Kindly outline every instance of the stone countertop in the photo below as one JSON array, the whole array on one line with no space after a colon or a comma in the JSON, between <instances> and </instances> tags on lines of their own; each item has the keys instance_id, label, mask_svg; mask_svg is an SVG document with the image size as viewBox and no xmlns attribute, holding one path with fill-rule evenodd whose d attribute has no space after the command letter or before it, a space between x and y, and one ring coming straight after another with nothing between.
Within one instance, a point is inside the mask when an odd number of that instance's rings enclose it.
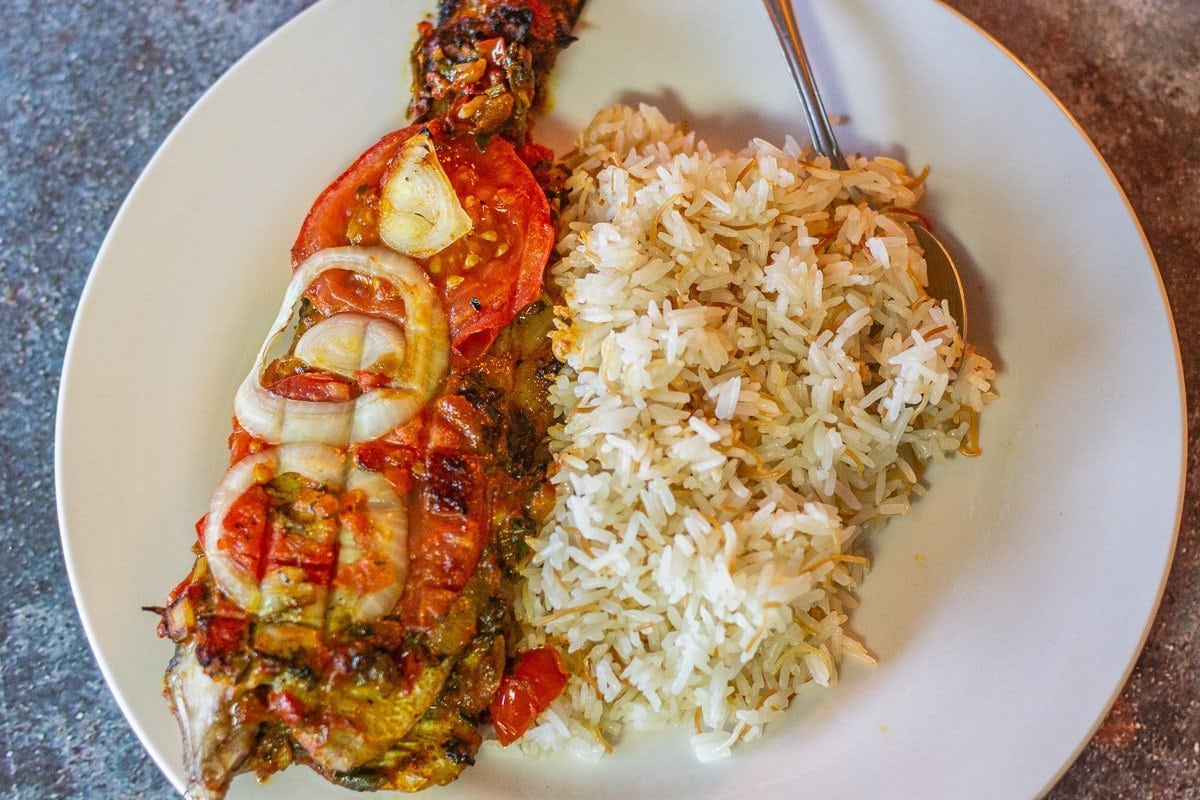
<instances>
[{"instance_id":1,"label":"stone countertop","mask_svg":"<svg viewBox=\"0 0 1200 800\"><path fill-rule=\"evenodd\" d=\"M175 796L123 720L88 650L71 598L58 540L52 470L54 399L74 308L99 244L134 179L177 120L207 87L251 46L309 4L308 0L192 0L179 2L84 0L68 3L8 0L0 11L0 126L4 155L0 165L0 327L16 344L0 351L0 436L6 456L0 466L0 796L16 798L167 798ZM1145 228L1170 298L1182 347L1189 405L1188 485L1177 554L1157 620L1131 678L1099 732L1049 796L1053 798L1200 798L1200 492L1196 481L1200 353L1200 283L1195 276L1200 260L1200 2L1178 0L949 0L951 4L1015 53L1044 81L1080 122L1116 173Z\"/></svg>"}]
</instances>

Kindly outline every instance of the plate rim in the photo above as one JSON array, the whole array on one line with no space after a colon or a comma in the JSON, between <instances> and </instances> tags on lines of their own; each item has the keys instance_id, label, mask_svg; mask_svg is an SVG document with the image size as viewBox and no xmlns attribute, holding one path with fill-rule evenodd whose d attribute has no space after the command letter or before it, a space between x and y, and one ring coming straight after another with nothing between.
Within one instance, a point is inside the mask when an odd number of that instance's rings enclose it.
<instances>
[{"instance_id":1,"label":"plate rim","mask_svg":"<svg viewBox=\"0 0 1200 800\"><path fill-rule=\"evenodd\" d=\"M1140 219L1114 171L1098 147L1079 121L1048 85L1017 55L988 31L944 0L931 1L967 25L1011 61L1049 98L1090 150L1094 158L1102 167L1133 224L1152 269L1169 329L1175 362L1177 398L1180 416L1178 482L1174 523L1166 558L1151 607L1138 642L1122 671L1120 679L1081 740L1077 743L1068 759L1043 786L1038 796L1044 796L1059 782L1091 742L1125 688L1144 650L1155 624L1172 571L1178 544L1186 496L1188 445L1188 416L1186 382L1183 367L1181 346L1172 308L1160 267Z\"/></svg>"},{"instance_id":2,"label":"plate rim","mask_svg":"<svg viewBox=\"0 0 1200 800\"><path fill-rule=\"evenodd\" d=\"M173 768L149 741L145 729L137 722L123 693L118 688L107 660L100 656L95 627L81 595L71 541L65 521L67 504L63 491L63 434L66 390L70 384L74 351L78 342L80 317L97 282L97 276L114 239L114 233L144 189L148 174L191 119L202 112L214 94L278 37L284 36L292 26L339 0L318 0L267 34L233 62L193 102L165 136L139 172L112 219L92 262L75 308L63 358L55 409L54 446L55 505L60 541L73 602L91 652L108 689L145 752L177 791L185 790L173 774ZM1175 378L1180 424L1178 443L1178 481L1174 522L1161 576L1139 638L1122 671L1120 678L1083 737L1076 743L1070 755L1039 791L1041 797L1057 784L1085 750L1127 684L1153 630L1172 571L1179 538L1186 495L1188 444L1188 414L1186 385L1179 336L1162 273L1143 226L1116 174L1089 134L1062 101L1028 65L987 30L943 0L930 0L931 4L952 15L1011 61L1055 106L1086 145L1107 176L1137 233L1156 282L1174 354Z\"/></svg>"}]
</instances>

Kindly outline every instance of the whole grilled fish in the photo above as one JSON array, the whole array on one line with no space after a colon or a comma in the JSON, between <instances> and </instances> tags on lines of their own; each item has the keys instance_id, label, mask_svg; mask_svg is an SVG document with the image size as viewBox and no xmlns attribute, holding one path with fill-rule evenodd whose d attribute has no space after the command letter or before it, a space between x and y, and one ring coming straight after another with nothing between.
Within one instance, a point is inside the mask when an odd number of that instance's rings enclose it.
<instances>
[{"instance_id":1,"label":"whole grilled fish","mask_svg":"<svg viewBox=\"0 0 1200 800\"><path fill-rule=\"evenodd\" d=\"M349 788L415 790L455 779L482 743L478 725L522 687L503 692L518 636L512 605L517 570L546 503L546 429L552 418L545 394L558 366L549 351L550 307L541 296L542 273L554 243L547 154L529 141L529 121L558 50L569 43L581 0L445 0L434 24L421 23L413 54L415 126L390 134L363 155L317 199L293 251L296 270L277 323L236 397L230 467L198 525L195 567L159 608L159 632L177 645L163 687L182 732L189 798L222 798L235 774L252 771L262 778L296 761ZM270 358L276 337L295 328L285 355Z\"/></svg>"}]
</instances>

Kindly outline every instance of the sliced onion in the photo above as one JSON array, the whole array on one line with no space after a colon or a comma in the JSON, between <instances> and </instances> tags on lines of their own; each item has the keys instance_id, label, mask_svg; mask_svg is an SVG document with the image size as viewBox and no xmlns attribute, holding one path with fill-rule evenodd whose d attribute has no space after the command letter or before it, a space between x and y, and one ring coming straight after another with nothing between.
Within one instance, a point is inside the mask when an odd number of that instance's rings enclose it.
<instances>
[{"instance_id":1,"label":"sliced onion","mask_svg":"<svg viewBox=\"0 0 1200 800\"><path fill-rule=\"evenodd\" d=\"M380 199L379 234L382 241L396 251L417 258L426 258L444 249L471 230L473 223L463 208L437 156L433 140L428 133L419 133L405 142L382 186Z\"/></svg>"},{"instance_id":2,"label":"sliced onion","mask_svg":"<svg viewBox=\"0 0 1200 800\"><path fill-rule=\"evenodd\" d=\"M385 478L378 473L352 468L347 477L345 491L361 490L367 497L366 507L374 540L370 549L365 552L359 545L350 529L343 524L339 533L338 571L353 569L364 558L375 562L384 557L395 573L395 579L382 589L366 594L359 594L344 586L337 586L332 594L330 611L336 626L378 619L392 610L401 595L406 577L408 561L407 543L408 523L407 507Z\"/></svg>"},{"instance_id":3,"label":"sliced onion","mask_svg":"<svg viewBox=\"0 0 1200 800\"><path fill-rule=\"evenodd\" d=\"M359 368L389 375L403 362L407 348L404 332L398 327L383 319L373 319L365 332Z\"/></svg>"},{"instance_id":4,"label":"sliced onion","mask_svg":"<svg viewBox=\"0 0 1200 800\"><path fill-rule=\"evenodd\" d=\"M345 462L344 454L336 448L309 443L292 443L277 447L277 474L295 473L319 485L325 485L334 490L340 490L344 484Z\"/></svg>"},{"instance_id":5,"label":"sliced onion","mask_svg":"<svg viewBox=\"0 0 1200 800\"><path fill-rule=\"evenodd\" d=\"M261 603L261 591L256 576L237 563L219 545L224 529L225 519L232 505L254 485L264 483L281 474L294 472L317 483L339 489L343 482L344 456L338 449L318 444L302 443L269 448L243 458L227 472L214 493L202 539L203 548L211 570L219 588L245 611L255 612Z\"/></svg>"},{"instance_id":6,"label":"sliced onion","mask_svg":"<svg viewBox=\"0 0 1200 800\"><path fill-rule=\"evenodd\" d=\"M297 343L293 355L313 367L353 378L358 370L369 370L388 374L403 362L406 346L404 331L390 321L356 313L341 313L323 320L306 331Z\"/></svg>"},{"instance_id":7,"label":"sliced onion","mask_svg":"<svg viewBox=\"0 0 1200 800\"><path fill-rule=\"evenodd\" d=\"M386 388L370 390L363 393L357 400L350 437L353 442L367 441L381 436L416 415L428 400L428 395L421 393L399 389Z\"/></svg>"},{"instance_id":8,"label":"sliced onion","mask_svg":"<svg viewBox=\"0 0 1200 800\"><path fill-rule=\"evenodd\" d=\"M246 431L270 443L307 441L339 446L352 442L377 438L415 415L437 390L449 367L449 335L445 313L435 290L422 268L410 259L384 248L344 247L319 251L297 268L269 336L235 397L235 415ZM304 291L321 273L333 269L343 269L388 281L403 298L407 317L403 333L404 347L389 385L368 391L355 400L336 402L296 400L277 396L262 386L260 377L268 349L287 326ZM383 327L375 329L381 341L390 339L393 334ZM375 334L367 332L366 341L373 341ZM372 364L382 356L373 355Z\"/></svg>"},{"instance_id":9,"label":"sliced onion","mask_svg":"<svg viewBox=\"0 0 1200 800\"><path fill-rule=\"evenodd\" d=\"M344 375L352 375L360 366L366 332L373 318L359 313L342 313L330 317L316 324L303 334L296 344L293 355L312 367Z\"/></svg>"},{"instance_id":10,"label":"sliced onion","mask_svg":"<svg viewBox=\"0 0 1200 800\"><path fill-rule=\"evenodd\" d=\"M215 491L210 508L203 537L203 547L211 569L219 588L243 609L250 610L257 608L260 596L259 587L254 575L250 574L218 546L223 532L225 518L233 503L259 481L255 480L255 470L260 468L262 474L274 475L278 456L276 449L270 448L243 458L228 471Z\"/></svg>"}]
</instances>

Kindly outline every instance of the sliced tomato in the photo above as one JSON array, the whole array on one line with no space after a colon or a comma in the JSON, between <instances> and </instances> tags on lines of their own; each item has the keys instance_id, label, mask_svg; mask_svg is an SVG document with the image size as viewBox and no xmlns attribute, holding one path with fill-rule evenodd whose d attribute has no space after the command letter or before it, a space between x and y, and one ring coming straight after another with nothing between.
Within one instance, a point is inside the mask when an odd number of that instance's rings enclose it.
<instances>
[{"instance_id":1,"label":"sliced tomato","mask_svg":"<svg viewBox=\"0 0 1200 800\"><path fill-rule=\"evenodd\" d=\"M221 550L227 551L234 562L249 573L261 579L263 555L267 544L270 523L269 514L271 500L261 485L256 484L234 501L222 521L222 530L216 546Z\"/></svg>"},{"instance_id":2,"label":"sliced tomato","mask_svg":"<svg viewBox=\"0 0 1200 800\"><path fill-rule=\"evenodd\" d=\"M281 719L290 725L297 726L303 721L306 709L302 701L293 693L286 691L271 690L268 696L268 704L270 708Z\"/></svg>"},{"instance_id":3,"label":"sliced tomato","mask_svg":"<svg viewBox=\"0 0 1200 800\"><path fill-rule=\"evenodd\" d=\"M308 288L305 293L313 308L324 317L347 311L354 311L380 317L401 327L405 324L407 313L401 293L391 284L377 277L367 276L349 270L333 269L320 274Z\"/></svg>"},{"instance_id":4,"label":"sliced tomato","mask_svg":"<svg viewBox=\"0 0 1200 800\"><path fill-rule=\"evenodd\" d=\"M398 578L397 571L384 554L372 554L353 563L340 566L333 584L340 588L346 588L359 595L365 595L382 590L394 584Z\"/></svg>"},{"instance_id":5,"label":"sliced tomato","mask_svg":"<svg viewBox=\"0 0 1200 800\"><path fill-rule=\"evenodd\" d=\"M358 384L350 384L342 377L326 373L301 373L284 377L267 387L268 391L279 396L295 400L323 402L345 402L357 396L362 392Z\"/></svg>"},{"instance_id":6,"label":"sliced tomato","mask_svg":"<svg viewBox=\"0 0 1200 800\"><path fill-rule=\"evenodd\" d=\"M255 453L269 446L268 443L245 430L235 416L233 420L233 429L227 441L230 452L230 466L232 466L248 455ZM197 526L198 534L203 539L199 522ZM207 517L203 517L201 522L205 522Z\"/></svg>"},{"instance_id":7,"label":"sliced tomato","mask_svg":"<svg viewBox=\"0 0 1200 800\"><path fill-rule=\"evenodd\" d=\"M395 583L398 577L395 568L387 555L379 550L379 538L369 513L367 495L361 490L353 490L342 494L339 521L342 526L350 531L355 543L363 555L352 563L339 565L334 586L347 588L360 595L379 591Z\"/></svg>"},{"instance_id":8,"label":"sliced tomato","mask_svg":"<svg viewBox=\"0 0 1200 800\"><path fill-rule=\"evenodd\" d=\"M242 648L248 632L248 621L243 617L233 617L217 616L200 620L199 624L200 634L198 638L199 651L197 655L201 664L233 654Z\"/></svg>"},{"instance_id":9,"label":"sliced tomato","mask_svg":"<svg viewBox=\"0 0 1200 800\"><path fill-rule=\"evenodd\" d=\"M194 529L198 540L203 543L209 516L207 512L201 516L194 525ZM188 577L180 586L187 583L192 578ZM168 602L170 602L171 596L168 597Z\"/></svg>"},{"instance_id":10,"label":"sliced tomato","mask_svg":"<svg viewBox=\"0 0 1200 800\"><path fill-rule=\"evenodd\" d=\"M383 474L399 496L406 496L414 487L413 466L423 460L424 445L423 438L425 425L423 414L418 416L377 440L355 444L353 453L356 461L362 468Z\"/></svg>"},{"instance_id":11,"label":"sliced tomato","mask_svg":"<svg viewBox=\"0 0 1200 800\"><path fill-rule=\"evenodd\" d=\"M361 154L355 162L319 195L303 223L298 237L292 249L293 268L298 266L319 250L351 244L347 231L350 222L362 199L373 193L377 195L380 182L388 166L404 141L421 130L421 126L409 126L388 134Z\"/></svg>"},{"instance_id":12,"label":"sliced tomato","mask_svg":"<svg viewBox=\"0 0 1200 800\"><path fill-rule=\"evenodd\" d=\"M359 370L355 372L355 379L361 390L365 391L370 389L386 387L392 380L390 376L383 373L366 370Z\"/></svg>"},{"instance_id":13,"label":"sliced tomato","mask_svg":"<svg viewBox=\"0 0 1200 800\"><path fill-rule=\"evenodd\" d=\"M520 738L526 732L536 719L563 691L567 683L568 673L561 655L553 647L541 647L519 655L512 671L504 676L496 695L489 708L498 739L502 745L508 745Z\"/></svg>"},{"instance_id":14,"label":"sliced tomato","mask_svg":"<svg viewBox=\"0 0 1200 800\"><path fill-rule=\"evenodd\" d=\"M438 156L473 224L471 232L428 260L428 267L446 302L454 348L462 360L470 361L483 352L520 309L537 299L541 292L544 270L555 241L547 200L532 173L507 141L495 136L481 155L472 139L438 142Z\"/></svg>"},{"instance_id":15,"label":"sliced tomato","mask_svg":"<svg viewBox=\"0 0 1200 800\"><path fill-rule=\"evenodd\" d=\"M473 456L430 449L424 456L424 476L418 501L410 511L409 542L409 569L399 607L402 619L410 627L428 631L446 614L475 571L491 530L486 481L480 459Z\"/></svg>"},{"instance_id":16,"label":"sliced tomato","mask_svg":"<svg viewBox=\"0 0 1200 800\"><path fill-rule=\"evenodd\" d=\"M472 231L424 263L443 300L449 319L456 364L468 363L485 350L519 310L540 296L544 270L555 240L547 199L526 163L506 140L495 136L481 153L472 138L449 138L436 124L428 127L412 126L388 134L365 152L321 194L307 216L292 251L295 267L320 249L351 244L378 245L377 209L380 186L394 157L408 137L428 129L435 142L438 157L473 225ZM324 315L350 309L376 314L376 310L346 297L328 280L317 282L307 295Z\"/></svg>"},{"instance_id":17,"label":"sliced tomato","mask_svg":"<svg viewBox=\"0 0 1200 800\"><path fill-rule=\"evenodd\" d=\"M337 525L329 520L315 520L306 525L285 525L281 520L274 526L266 555L267 570L282 566L295 566L325 571L331 570L336 562L336 539L338 532Z\"/></svg>"},{"instance_id":18,"label":"sliced tomato","mask_svg":"<svg viewBox=\"0 0 1200 800\"><path fill-rule=\"evenodd\" d=\"M553 161L554 155L551 149L530 140L517 149L518 156L533 170L542 164Z\"/></svg>"}]
</instances>

